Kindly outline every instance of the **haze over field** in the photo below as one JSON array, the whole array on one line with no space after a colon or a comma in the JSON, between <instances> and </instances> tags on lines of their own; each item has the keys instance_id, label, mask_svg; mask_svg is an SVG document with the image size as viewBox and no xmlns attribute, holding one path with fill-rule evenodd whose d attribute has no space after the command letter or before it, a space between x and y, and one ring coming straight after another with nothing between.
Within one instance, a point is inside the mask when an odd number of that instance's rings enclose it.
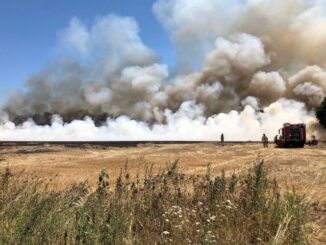
<instances>
[{"instance_id":1,"label":"haze over field","mask_svg":"<svg viewBox=\"0 0 326 245\"><path fill-rule=\"evenodd\" d=\"M223 131L227 140L259 140L264 132L272 139L284 122L307 123L309 136L313 134L320 138L325 135L315 119L314 110L326 95L326 2L322 0L249 0L245 1L199 0L158 0L153 7L153 12L169 35L176 51L177 67L171 72L166 64L162 64L153 50L146 46L139 35L140 29L135 19L112 14L95 18L91 25L84 23L76 17L72 18L66 29L59 31L60 47L65 54L65 58L53 62L40 72L28 78L26 91L13 94L3 108L0 119L0 140L215 140Z\"/></svg>"}]
</instances>

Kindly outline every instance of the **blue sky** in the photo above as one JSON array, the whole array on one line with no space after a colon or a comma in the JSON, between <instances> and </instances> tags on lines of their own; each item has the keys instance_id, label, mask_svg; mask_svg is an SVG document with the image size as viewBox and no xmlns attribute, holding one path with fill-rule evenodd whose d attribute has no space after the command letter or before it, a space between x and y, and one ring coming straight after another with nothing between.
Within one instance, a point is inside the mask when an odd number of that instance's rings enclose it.
<instances>
[{"instance_id":1,"label":"blue sky","mask_svg":"<svg viewBox=\"0 0 326 245\"><path fill-rule=\"evenodd\" d=\"M0 0L0 28L1 32L0 39L0 105L5 102L8 95L18 89L23 89L26 79L32 74L38 71L48 63L54 59L55 49L58 44L58 31L65 29L68 25L70 20L75 17L86 23L90 23L99 15L107 15L112 13L123 16L130 16L136 19L140 27L140 35L145 45L153 49L163 62L173 66L174 62L173 48L172 48L166 33L156 19L152 11L152 6L155 0L94 0L90 1L68 0L59 0L53 1L47 0Z\"/></svg>"}]
</instances>

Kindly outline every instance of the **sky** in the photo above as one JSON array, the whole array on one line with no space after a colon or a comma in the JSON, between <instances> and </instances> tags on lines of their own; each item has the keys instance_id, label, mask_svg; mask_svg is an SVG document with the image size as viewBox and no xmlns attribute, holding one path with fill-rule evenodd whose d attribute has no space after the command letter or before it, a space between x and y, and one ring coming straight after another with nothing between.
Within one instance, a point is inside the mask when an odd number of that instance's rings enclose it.
<instances>
[{"instance_id":1,"label":"sky","mask_svg":"<svg viewBox=\"0 0 326 245\"><path fill-rule=\"evenodd\" d=\"M96 17L112 14L123 16L129 16L134 18L140 27L140 35L145 45L152 49L164 63L170 66L174 66L174 54L172 46L166 33L153 14L152 7L155 0L94 0L90 1L66 0L47 1L41 0L0 0L0 83L1 87L0 92L0 105L2 105L10 94L15 91L24 89L24 84L30 75L39 71L57 55L56 50L58 46L59 33L67 27L71 19L76 17L84 23L91 24Z\"/></svg>"}]
</instances>

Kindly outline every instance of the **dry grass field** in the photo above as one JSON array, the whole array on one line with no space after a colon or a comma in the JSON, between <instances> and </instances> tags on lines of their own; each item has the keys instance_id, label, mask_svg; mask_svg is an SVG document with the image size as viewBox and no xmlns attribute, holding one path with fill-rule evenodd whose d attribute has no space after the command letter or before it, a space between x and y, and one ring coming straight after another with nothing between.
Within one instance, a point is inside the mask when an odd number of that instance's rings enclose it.
<instances>
[{"instance_id":1,"label":"dry grass field","mask_svg":"<svg viewBox=\"0 0 326 245\"><path fill-rule=\"evenodd\" d=\"M97 181L99 172L104 168L108 170L110 181L114 181L119 174L121 169L127 165L129 171L134 178L137 174L141 175L152 166L154 173L159 173L172 161L179 159L179 168L182 173L194 175L204 175L207 170L207 165L210 164L212 176L219 174L224 169L227 177L234 173L246 172L253 164L258 157L264 160L265 167L269 176L276 179L283 190L288 190L294 187L297 192L305 195L314 208L314 224L316 231L315 236L322 244L326 236L326 145L322 143L315 147L307 147L303 149L282 149L276 148L272 144L267 150L257 143L229 144L223 146L213 143L196 144L141 144L136 147L101 147L89 145L83 145L78 148L71 148L61 145L1 146L0 151L0 171L9 165L14 174L18 174L22 177L36 177L48 180L52 179L52 188L63 189L69 185L83 181L87 179L92 187L96 188Z\"/></svg>"}]
</instances>

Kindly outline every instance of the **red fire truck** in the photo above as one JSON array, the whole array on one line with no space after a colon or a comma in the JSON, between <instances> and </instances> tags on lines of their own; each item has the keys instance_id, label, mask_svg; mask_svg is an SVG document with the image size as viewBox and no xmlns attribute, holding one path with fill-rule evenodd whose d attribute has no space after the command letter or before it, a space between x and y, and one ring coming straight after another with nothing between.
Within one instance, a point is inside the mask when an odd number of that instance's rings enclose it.
<instances>
[{"instance_id":1,"label":"red fire truck","mask_svg":"<svg viewBox=\"0 0 326 245\"><path fill-rule=\"evenodd\" d=\"M276 135L274 141L277 146L286 148L289 147L304 147L304 146L306 142L306 128L305 124L296 124L284 123L283 127L280 129L278 135Z\"/></svg>"}]
</instances>

